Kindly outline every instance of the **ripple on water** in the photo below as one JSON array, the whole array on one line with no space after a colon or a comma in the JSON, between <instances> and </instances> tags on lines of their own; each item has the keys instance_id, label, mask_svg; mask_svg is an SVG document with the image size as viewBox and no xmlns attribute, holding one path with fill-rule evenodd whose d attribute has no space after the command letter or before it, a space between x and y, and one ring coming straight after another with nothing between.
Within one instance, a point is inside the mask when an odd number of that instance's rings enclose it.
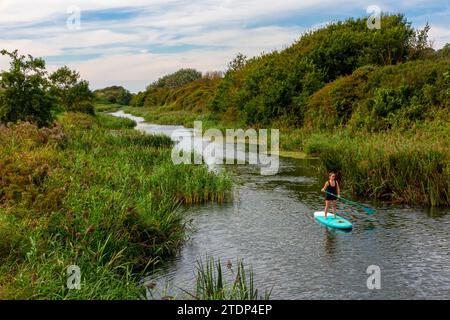
<instances>
[{"instance_id":1,"label":"ripple on water","mask_svg":"<svg viewBox=\"0 0 450 320\"><path fill-rule=\"evenodd\" d=\"M195 283L196 261L207 254L221 259L224 264L230 258L235 266L237 258L244 258L244 262L253 266L256 284L259 288L273 288L272 297L282 299L402 299L420 298L450 299L450 262L448 246L450 242L450 215L448 210L428 210L377 205L377 214L369 217L359 210L340 203L338 207L340 213L354 223L354 229L349 233L330 230L316 223L313 218L312 213L323 208L323 196L319 192L323 182L316 160L309 160L280 158L280 173L275 176L260 176L258 166L226 166L228 171L238 178L233 204L196 206L187 209L193 221L194 229L176 257L149 276L148 281L157 281L157 287L162 294L164 286L170 294L184 295L180 288L191 290ZM378 265L381 269L381 290L368 290L366 283L368 275L366 271L369 265ZM139 128L151 133L159 132L167 134L180 126L149 125L142 123Z\"/></svg>"}]
</instances>

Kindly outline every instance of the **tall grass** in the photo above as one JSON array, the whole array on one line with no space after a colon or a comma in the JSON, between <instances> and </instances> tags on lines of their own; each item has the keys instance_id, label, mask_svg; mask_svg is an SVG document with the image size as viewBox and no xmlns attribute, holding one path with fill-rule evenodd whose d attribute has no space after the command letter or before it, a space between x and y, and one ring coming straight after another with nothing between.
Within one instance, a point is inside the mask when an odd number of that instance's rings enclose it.
<instances>
[{"instance_id":1,"label":"tall grass","mask_svg":"<svg viewBox=\"0 0 450 320\"><path fill-rule=\"evenodd\" d=\"M226 279L226 274L223 270L220 260L216 260L211 257L206 257L205 260L198 260L197 265L197 275L195 292L189 295L195 299L202 300L255 300L262 299L267 300L270 298L271 292L267 290L261 295L259 290L255 287L253 270L250 268L246 270L242 260L239 260L235 272L229 260L227 267L231 273L233 278L230 284Z\"/></svg>"},{"instance_id":2,"label":"tall grass","mask_svg":"<svg viewBox=\"0 0 450 320\"><path fill-rule=\"evenodd\" d=\"M448 137L423 132L407 135L401 132L391 132L376 134L360 134L354 137L344 130L333 134L313 134L305 144L307 153L319 155L325 168L329 170L336 170L341 176L342 182L356 195L386 200L398 203L432 206L450 206L450 147Z\"/></svg>"},{"instance_id":3,"label":"tall grass","mask_svg":"<svg viewBox=\"0 0 450 320\"><path fill-rule=\"evenodd\" d=\"M166 164L158 167L155 171L150 181L151 187L159 195L165 194L171 190L176 190L175 197L181 202L189 204L207 202L212 201L222 203L226 200L227 190L231 189L232 183L231 179L224 173L217 175L208 171L207 167L194 167L190 165L182 165L174 166ZM212 180L213 176L218 178Z\"/></svg>"},{"instance_id":4,"label":"tall grass","mask_svg":"<svg viewBox=\"0 0 450 320\"><path fill-rule=\"evenodd\" d=\"M121 108L124 112L132 114L136 116L142 117L148 122L160 124L175 125L182 125L186 127L193 127L195 121L202 121L204 125L217 126L218 122L212 119L209 112L205 111L199 112L198 113L193 111L175 109L173 105L165 105L163 106L147 108L149 107L134 107L128 106Z\"/></svg>"},{"instance_id":5,"label":"tall grass","mask_svg":"<svg viewBox=\"0 0 450 320\"><path fill-rule=\"evenodd\" d=\"M155 266L167 257L174 255L185 239L184 212L182 203L210 201L223 201L232 186L227 175L214 175L201 166L177 166L172 163L170 155L171 140L167 137L146 135L129 129L133 123L105 115L95 117L78 114L64 114L53 129L40 129L28 123L0 128L0 233L0 284L3 298L62 299L134 299L143 296L138 284L146 269ZM70 265L78 265L82 271L81 290L67 290L66 285L66 268ZM183 185L182 181L189 182L189 186Z\"/></svg>"},{"instance_id":6,"label":"tall grass","mask_svg":"<svg viewBox=\"0 0 450 320\"><path fill-rule=\"evenodd\" d=\"M98 113L97 116L96 122L101 128L108 129L129 129L133 128L137 125L135 121L127 118L124 118L112 117L109 115Z\"/></svg>"},{"instance_id":7,"label":"tall grass","mask_svg":"<svg viewBox=\"0 0 450 320\"><path fill-rule=\"evenodd\" d=\"M114 103L106 103L96 102L94 106L96 111L103 112L114 112L120 110L120 109L125 106L120 104Z\"/></svg>"}]
</instances>

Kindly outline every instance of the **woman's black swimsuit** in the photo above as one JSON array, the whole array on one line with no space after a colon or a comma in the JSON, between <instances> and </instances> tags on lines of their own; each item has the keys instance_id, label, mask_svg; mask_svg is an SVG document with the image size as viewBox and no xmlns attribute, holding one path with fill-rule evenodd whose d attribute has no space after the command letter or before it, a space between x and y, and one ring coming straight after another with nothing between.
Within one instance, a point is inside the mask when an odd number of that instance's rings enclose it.
<instances>
[{"instance_id":1,"label":"woman's black swimsuit","mask_svg":"<svg viewBox=\"0 0 450 320\"><path fill-rule=\"evenodd\" d=\"M326 193L326 200L332 201L337 200L337 197L335 196L334 195L337 195L337 183L335 180L335 187L331 186L331 182L329 181L328 180L328 185L326 189L327 192L330 192L328 193ZM329 194L330 193L334 194L333 195Z\"/></svg>"}]
</instances>

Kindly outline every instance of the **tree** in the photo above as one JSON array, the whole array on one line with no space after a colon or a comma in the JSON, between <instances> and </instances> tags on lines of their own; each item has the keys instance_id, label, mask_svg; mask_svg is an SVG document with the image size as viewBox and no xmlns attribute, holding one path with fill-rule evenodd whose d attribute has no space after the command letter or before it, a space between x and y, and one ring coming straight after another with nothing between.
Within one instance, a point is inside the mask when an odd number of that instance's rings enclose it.
<instances>
[{"instance_id":1,"label":"tree","mask_svg":"<svg viewBox=\"0 0 450 320\"><path fill-rule=\"evenodd\" d=\"M30 55L19 55L17 50L10 52L3 50L0 53L11 58L10 67L8 71L2 71L0 74L0 104L0 121L6 123L6 122L29 121L34 122L41 127L49 124L53 121L52 112L56 106L56 101L49 93L50 83L46 77L45 62L42 58L34 58Z\"/></svg>"},{"instance_id":2,"label":"tree","mask_svg":"<svg viewBox=\"0 0 450 320\"><path fill-rule=\"evenodd\" d=\"M234 59L228 64L228 71L237 71L243 68L247 62L247 58L244 54L240 53L238 53Z\"/></svg>"},{"instance_id":3,"label":"tree","mask_svg":"<svg viewBox=\"0 0 450 320\"><path fill-rule=\"evenodd\" d=\"M196 80L201 79L202 73L194 69L186 68L188 69L181 69L174 73L164 76L148 87L153 87L164 88L175 89L180 87L186 84Z\"/></svg>"},{"instance_id":4,"label":"tree","mask_svg":"<svg viewBox=\"0 0 450 320\"><path fill-rule=\"evenodd\" d=\"M130 101L130 105L134 107L140 107L144 106L144 104L146 97L146 92L138 92L137 94L133 95Z\"/></svg>"},{"instance_id":5,"label":"tree","mask_svg":"<svg viewBox=\"0 0 450 320\"><path fill-rule=\"evenodd\" d=\"M93 92L96 100L102 103L115 103L123 105L129 105L132 98L132 94L122 86L111 86L105 88L96 90Z\"/></svg>"},{"instance_id":6,"label":"tree","mask_svg":"<svg viewBox=\"0 0 450 320\"><path fill-rule=\"evenodd\" d=\"M60 104L66 111L75 111L93 114L94 112L92 101L94 97L93 94L89 88L89 83L84 80L80 80L80 76L79 73L64 66L52 73L49 78L52 84L51 93L57 97Z\"/></svg>"},{"instance_id":7,"label":"tree","mask_svg":"<svg viewBox=\"0 0 450 320\"><path fill-rule=\"evenodd\" d=\"M120 91L118 96L117 99L117 103L123 105L129 105L132 97L132 95L128 90L124 89Z\"/></svg>"},{"instance_id":8,"label":"tree","mask_svg":"<svg viewBox=\"0 0 450 320\"><path fill-rule=\"evenodd\" d=\"M429 39L428 34L431 28L427 22L423 29L419 29L415 31L414 36L411 40L409 56L410 59L421 59L432 56L434 52L432 48L433 44Z\"/></svg>"},{"instance_id":9,"label":"tree","mask_svg":"<svg viewBox=\"0 0 450 320\"><path fill-rule=\"evenodd\" d=\"M436 51L435 56L438 58L450 58L450 43L446 43L444 47Z\"/></svg>"}]
</instances>

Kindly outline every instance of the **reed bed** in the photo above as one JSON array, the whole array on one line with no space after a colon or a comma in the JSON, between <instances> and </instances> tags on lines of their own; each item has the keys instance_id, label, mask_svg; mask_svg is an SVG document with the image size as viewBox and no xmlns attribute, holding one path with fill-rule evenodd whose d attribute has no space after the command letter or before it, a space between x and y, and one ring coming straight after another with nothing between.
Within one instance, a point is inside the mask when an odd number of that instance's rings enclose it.
<instances>
[{"instance_id":1,"label":"reed bed","mask_svg":"<svg viewBox=\"0 0 450 320\"><path fill-rule=\"evenodd\" d=\"M2 298L51 299L140 299L145 292L138 284L145 272L176 252L185 239L185 213L182 204L212 201L223 202L231 189L231 181L226 174L216 175L207 171L205 167L192 165L176 166L171 161L170 152L172 143L168 137L147 135L128 129L133 126L129 121L105 115L95 117L73 113L62 115L52 129L40 129L29 123L0 127L0 282ZM81 270L81 290L69 290L66 285L66 267L77 264Z\"/></svg>"},{"instance_id":2,"label":"reed bed","mask_svg":"<svg viewBox=\"0 0 450 320\"><path fill-rule=\"evenodd\" d=\"M199 300L270 300L271 290L265 290L261 296L260 290L255 287L254 278L254 273L251 267L246 269L242 260L238 261L236 270L234 270L231 261L228 261L225 269L231 276L231 281L227 281L228 275L223 269L220 259L215 259L212 257L207 257L203 260L198 260L197 267L196 287L194 293L188 294L193 298Z\"/></svg>"},{"instance_id":3,"label":"reed bed","mask_svg":"<svg viewBox=\"0 0 450 320\"><path fill-rule=\"evenodd\" d=\"M356 195L406 204L430 206L450 206L450 148L448 135L434 135L430 133L422 132L408 135L403 132L390 132L353 136L347 132L343 131L332 135L320 134L314 134L306 141L306 151L310 154L319 155L324 166L328 170L336 170L341 177L342 183Z\"/></svg>"}]
</instances>

